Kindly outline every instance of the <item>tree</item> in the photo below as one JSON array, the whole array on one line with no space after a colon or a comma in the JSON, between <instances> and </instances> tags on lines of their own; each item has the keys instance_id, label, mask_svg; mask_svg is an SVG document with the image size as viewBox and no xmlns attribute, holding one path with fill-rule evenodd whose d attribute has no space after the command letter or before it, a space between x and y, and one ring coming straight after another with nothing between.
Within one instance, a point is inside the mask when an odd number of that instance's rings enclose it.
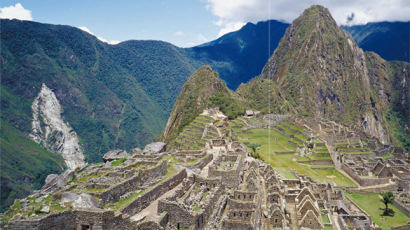
<instances>
[{"instance_id":1,"label":"tree","mask_svg":"<svg viewBox=\"0 0 410 230\"><path fill-rule=\"evenodd\" d=\"M381 202L383 202L385 206L385 208L383 214L384 215L390 215L390 214L394 215L394 211L388 208L388 204L392 204L394 200L394 196L392 192L383 192L385 193L381 193L382 199L381 197Z\"/></svg>"},{"instance_id":2,"label":"tree","mask_svg":"<svg viewBox=\"0 0 410 230\"><path fill-rule=\"evenodd\" d=\"M260 157L258 153L256 151L260 146L260 144L249 144L248 147L251 148L253 153L252 152L252 157L256 158L257 159L261 158Z\"/></svg>"}]
</instances>

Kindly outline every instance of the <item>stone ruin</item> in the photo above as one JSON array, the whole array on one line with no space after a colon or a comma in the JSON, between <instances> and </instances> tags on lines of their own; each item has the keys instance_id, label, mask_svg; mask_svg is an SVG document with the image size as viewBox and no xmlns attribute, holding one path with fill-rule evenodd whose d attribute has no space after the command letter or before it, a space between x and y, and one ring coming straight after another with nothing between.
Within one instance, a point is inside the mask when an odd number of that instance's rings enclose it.
<instances>
[{"instance_id":1,"label":"stone ruin","mask_svg":"<svg viewBox=\"0 0 410 230\"><path fill-rule=\"evenodd\" d=\"M193 175L184 180L182 184L178 188L170 197L160 200L158 204L158 213L166 212L168 221L167 225L172 229L190 228L192 225L196 229L203 229L209 221L216 204L225 189L225 188L221 181L221 178L217 179L210 179L202 178L197 175Z\"/></svg>"},{"instance_id":2,"label":"stone ruin","mask_svg":"<svg viewBox=\"0 0 410 230\"><path fill-rule=\"evenodd\" d=\"M117 166L113 166L113 160L103 164L91 165L74 173L77 183L70 183L50 193L52 199L68 207L62 211L53 211L43 216L24 218L16 218L8 223L7 229L182 229L323 229L337 225L344 229L376 229L368 215L345 196L341 189L328 184L319 183L307 176L294 173L295 179L287 179L262 161L250 157L245 147L238 142L229 142L222 139L208 141L208 147L198 151L178 151L171 153L166 152L143 154L139 151L128 157L126 161ZM408 173L407 161L394 159L381 159L377 161L361 158L355 167L363 167L369 173L373 171L384 176L383 168L390 167L393 179L399 180L401 191L397 190L398 201L405 208L409 206ZM350 158L346 156L344 164L348 164ZM127 203L118 208L118 203ZM48 179L55 180L55 176Z\"/></svg>"}]
</instances>

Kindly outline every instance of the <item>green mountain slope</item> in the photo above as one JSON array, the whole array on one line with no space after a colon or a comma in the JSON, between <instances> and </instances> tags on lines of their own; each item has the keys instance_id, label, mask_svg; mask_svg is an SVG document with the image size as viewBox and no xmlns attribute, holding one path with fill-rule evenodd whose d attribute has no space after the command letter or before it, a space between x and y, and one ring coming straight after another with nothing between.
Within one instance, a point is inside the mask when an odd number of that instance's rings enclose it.
<instances>
[{"instance_id":1,"label":"green mountain slope","mask_svg":"<svg viewBox=\"0 0 410 230\"><path fill-rule=\"evenodd\" d=\"M1 69L1 98L2 140L13 140L2 146L2 169L0 173L2 180L2 209L12 203L14 198L20 198L26 195L29 191L42 185L47 174L53 172L60 172L60 156L47 152L26 137L31 131L32 110L31 105L44 83L53 90L64 110L62 116L68 122L78 135L88 163L101 161L101 156L109 150L117 148L128 149L148 143L162 131L177 95L186 79L195 69L188 58L181 54L185 51L168 43L157 41L130 41L114 46L101 42L97 38L74 27L44 24L26 21L1 19L1 53L0 57ZM25 156L36 148L40 148L44 156L32 157ZM30 146L18 151L23 142L29 142ZM21 178L28 178L24 183L20 183ZM18 133L19 139L14 138ZM40 164L36 161L45 162Z\"/></svg>"},{"instance_id":2,"label":"green mountain slope","mask_svg":"<svg viewBox=\"0 0 410 230\"><path fill-rule=\"evenodd\" d=\"M369 135L376 137L384 144L399 141L390 132L393 126L389 120L395 120L399 123L409 125L409 121L401 119L408 113L409 103L409 93L408 75L409 63L399 62L392 64L383 60L376 54L363 52L349 35L338 27L327 9L320 6L313 6L303 12L299 18L295 19L281 40L278 47L265 66L260 76L246 84L241 85L236 92L248 100L250 105L262 110L281 113L293 113L331 119L364 131ZM393 106L397 101L400 97L401 110ZM387 111L392 111L392 119L386 119ZM397 87L397 79L403 82L401 86ZM408 148L408 143L401 142L402 146ZM401 133L405 132L409 132L402 129Z\"/></svg>"},{"instance_id":3,"label":"green mountain slope","mask_svg":"<svg viewBox=\"0 0 410 230\"><path fill-rule=\"evenodd\" d=\"M183 128L197 117L203 110L207 106L207 102L209 98L219 93L226 95L231 95L228 89L218 76L218 74L212 70L210 66L203 66L188 78L184 85L171 113L164 131L163 136L164 141L169 141L173 139L181 132Z\"/></svg>"},{"instance_id":4,"label":"green mountain slope","mask_svg":"<svg viewBox=\"0 0 410 230\"><path fill-rule=\"evenodd\" d=\"M64 117L78 134L88 162L98 162L102 154L113 148L122 148L127 149L148 143L162 130L177 95L186 79L195 70L190 60L182 55L182 50L168 43L156 41L131 41L112 46L104 43L79 29L67 26L57 26L17 20L1 20L1 32L2 86L10 99L2 101L22 100L25 105L6 105L2 103L2 118L24 133L29 133L31 116L30 105L43 83L53 90L64 109Z\"/></svg>"},{"instance_id":5,"label":"green mountain slope","mask_svg":"<svg viewBox=\"0 0 410 230\"><path fill-rule=\"evenodd\" d=\"M0 211L2 212L13 203L15 198L19 198L27 195L33 189L39 189L42 185L47 175L54 173L59 173L63 171L64 167L64 161L61 156L54 153L49 152L27 137L21 132L2 120L0 127L0 157L1 179L1 202Z\"/></svg>"}]
</instances>

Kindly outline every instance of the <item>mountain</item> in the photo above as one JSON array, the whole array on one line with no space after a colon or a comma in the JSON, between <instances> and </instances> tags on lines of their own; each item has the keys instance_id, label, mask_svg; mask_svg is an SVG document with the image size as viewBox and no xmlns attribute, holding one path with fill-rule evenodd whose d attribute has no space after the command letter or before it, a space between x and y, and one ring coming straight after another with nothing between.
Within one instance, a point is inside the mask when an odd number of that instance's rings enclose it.
<instances>
[{"instance_id":1,"label":"mountain","mask_svg":"<svg viewBox=\"0 0 410 230\"><path fill-rule=\"evenodd\" d=\"M2 141L8 142L9 150L2 149L2 164L8 165L11 171L1 170L2 181L7 181L8 186L2 185L2 205L6 198L10 203L13 198L40 186L49 172L60 172L65 167L61 156L52 152L52 148L45 149L28 138L32 131L33 110L32 104L41 91L43 83L47 86L61 105L61 117L78 136L79 144L88 163L100 161L102 155L109 150L117 148L129 149L137 146L141 147L159 135L167 123L167 119L187 78L202 65L210 65L230 89L235 89L240 83L247 82L259 73L275 49L289 24L271 20L255 24L249 23L239 30L225 35L214 41L195 47L183 49L162 41L128 41L115 45L110 45L83 31L69 26L45 24L27 21L1 19L1 56L1 128L8 127L2 134ZM360 39L367 49L375 51L384 35L379 31L386 31L399 42L407 38L395 24L385 24L382 30L374 29L378 23L373 26L351 27L355 30L345 29L351 32L356 40ZM388 97L396 102L388 114L392 128L400 139L407 139L402 127L406 127L403 121L408 112L400 106L402 102L406 104L408 100L399 102L399 97L404 94L389 89L389 83L386 90L391 93ZM209 104L218 107L231 118L236 116L245 108L230 91L230 96L226 94L215 94ZM372 72L397 72L403 64L382 62L381 67ZM408 83L395 74L388 79L396 77L395 88L401 88L406 93ZM254 97L259 96L263 101L263 95L270 85L259 84L260 88L253 88ZM24 170L18 165L29 165L32 160L31 152L41 160ZM384 42L382 50L392 51L397 42ZM285 103L281 107L286 111L294 108ZM24 181L24 190L16 187L20 181ZM393 59L399 59L394 56L403 52L389 52ZM20 157L11 156L17 148ZM376 54L368 59L380 60ZM281 98L273 97L270 99L282 102ZM12 135L19 137L19 141L13 141ZM251 106L262 104L259 100ZM181 124L172 124L179 128ZM28 143L20 147L19 143Z\"/></svg>"},{"instance_id":2,"label":"mountain","mask_svg":"<svg viewBox=\"0 0 410 230\"><path fill-rule=\"evenodd\" d=\"M218 72L222 80L226 83L229 88L235 90L242 83L247 82L254 77L259 75L263 67L278 45L285 32L289 25L288 23L280 22L275 20L261 21L256 24L248 23L239 30L227 34L213 41L194 47L186 49L188 55L191 58L205 64L211 65L213 69ZM410 48L410 22L376 22L364 25L352 26L342 26L341 28L347 31L354 39L360 47L366 51L373 51L386 60L397 60L410 62L409 56Z\"/></svg>"},{"instance_id":3,"label":"mountain","mask_svg":"<svg viewBox=\"0 0 410 230\"><path fill-rule=\"evenodd\" d=\"M348 26L341 27L353 36L359 47L366 51L374 51L379 55L386 60L394 60L405 61L410 62L410 22L379 22L375 23L369 23L364 25Z\"/></svg>"},{"instance_id":4,"label":"mountain","mask_svg":"<svg viewBox=\"0 0 410 230\"><path fill-rule=\"evenodd\" d=\"M171 113L164 131L163 137L164 141L168 142L176 137L181 132L183 127L184 127L192 121L200 114L207 105L207 100L218 93L229 95L230 93L228 89L218 76L218 74L212 70L210 66L203 66L190 76L185 83Z\"/></svg>"},{"instance_id":5,"label":"mountain","mask_svg":"<svg viewBox=\"0 0 410 230\"><path fill-rule=\"evenodd\" d=\"M10 98L2 97L2 119L27 134L31 132L31 121L32 117L31 104L44 83L54 92L63 109L63 117L77 133L85 153L87 162L95 162L101 160L100 156L110 149L117 148L129 149L136 146L142 146L149 142L163 129L174 102L186 79L196 68L184 54L183 50L168 43L157 41L128 41L114 46L101 42L93 36L76 28L66 26L43 24L34 22L2 19L1 24L1 32L2 86ZM21 106L6 104L11 98L23 102Z\"/></svg>"},{"instance_id":6,"label":"mountain","mask_svg":"<svg viewBox=\"0 0 410 230\"><path fill-rule=\"evenodd\" d=\"M410 64L406 62L387 62L372 52L364 52L357 45L351 36L339 28L327 9L320 6L313 6L306 10L289 26L274 53L263 69L260 76L241 86L237 89L237 93L249 101L249 105L266 112L298 114L333 120L363 131L369 135L377 138L384 144L395 142L408 149L410 148L409 137L409 106L410 101L408 72Z\"/></svg>"},{"instance_id":7,"label":"mountain","mask_svg":"<svg viewBox=\"0 0 410 230\"><path fill-rule=\"evenodd\" d=\"M174 102L186 79L195 69L191 59L187 58L183 49L161 41L128 41L114 46L101 42L95 37L74 27L39 23L27 21L1 19L1 53L0 57L1 69L1 119L2 137L1 203L3 208L9 205L15 198L25 196L30 190L39 188L48 174L61 172L65 166L60 155L54 153L60 150L69 149L75 145L65 146L66 137L77 136L80 144L74 149L82 149L87 163L101 161L101 156L108 151L117 148L128 149L147 144L163 130ZM47 95L55 94L55 100L50 100L54 106L57 100L62 109L52 112L59 117L59 125L43 122L45 117L36 114L45 114L43 110L32 109L33 103L42 90L43 83L49 88ZM51 127L56 127L50 136L33 133L32 119L37 119L39 126L34 130L47 130ZM33 134L34 139L43 146L37 144L28 138L29 134ZM40 97L43 102L45 97Z\"/></svg>"},{"instance_id":8,"label":"mountain","mask_svg":"<svg viewBox=\"0 0 410 230\"><path fill-rule=\"evenodd\" d=\"M201 62L201 63L211 65L213 69L218 72L220 76L230 89L236 89L240 83L246 82L250 79L260 74L261 69L276 48L288 25L289 24L273 20L259 22L256 24L248 23L239 30L234 32L229 33L213 41L202 45L187 49L187 51L190 57Z\"/></svg>"}]
</instances>

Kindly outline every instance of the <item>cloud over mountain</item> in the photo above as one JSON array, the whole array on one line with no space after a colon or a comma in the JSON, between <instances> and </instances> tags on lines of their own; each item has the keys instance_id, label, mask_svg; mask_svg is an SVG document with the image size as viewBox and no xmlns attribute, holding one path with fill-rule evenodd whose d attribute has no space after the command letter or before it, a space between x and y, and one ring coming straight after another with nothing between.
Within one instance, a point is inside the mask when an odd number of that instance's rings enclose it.
<instances>
[{"instance_id":1,"label":"cloud over mountain","mask_svg":"<svg viewBox=\"0 0 410 230\"><path fill-rule=\"evenodd\" d=\"M335 0L329 0L325 1L321 0L248 0L207 0L207 9L211 11L218 19L215 24L221 27L219 35L221 35L236 30L242 25L247 22L254 22L270 19L281 20L287 22L291 22L302 13L303 9L307 8L312 5L317 4L323 5L328 8L339 25L349 25L364 24L369 22L384 21L406 21L410 20L410 5L408 1L404 0L393 0L389 1L381 0L375 0L371 1L365 0L347 0L343 1Z\"/></svg>"},{"instance_id":2,"label":"cloud over mountain","mask_svg":"<svg viewBox=\"0 0 410 230\"><path fill-rule=\"evenodd\" d=\"M33 19L31 13L31 11L24 8L20 3L16 3L13 7L13 5L1 8L0 9L0 18L7 19L12 19L27 20L31 21Z\"/></svg>"}]
</instances>

